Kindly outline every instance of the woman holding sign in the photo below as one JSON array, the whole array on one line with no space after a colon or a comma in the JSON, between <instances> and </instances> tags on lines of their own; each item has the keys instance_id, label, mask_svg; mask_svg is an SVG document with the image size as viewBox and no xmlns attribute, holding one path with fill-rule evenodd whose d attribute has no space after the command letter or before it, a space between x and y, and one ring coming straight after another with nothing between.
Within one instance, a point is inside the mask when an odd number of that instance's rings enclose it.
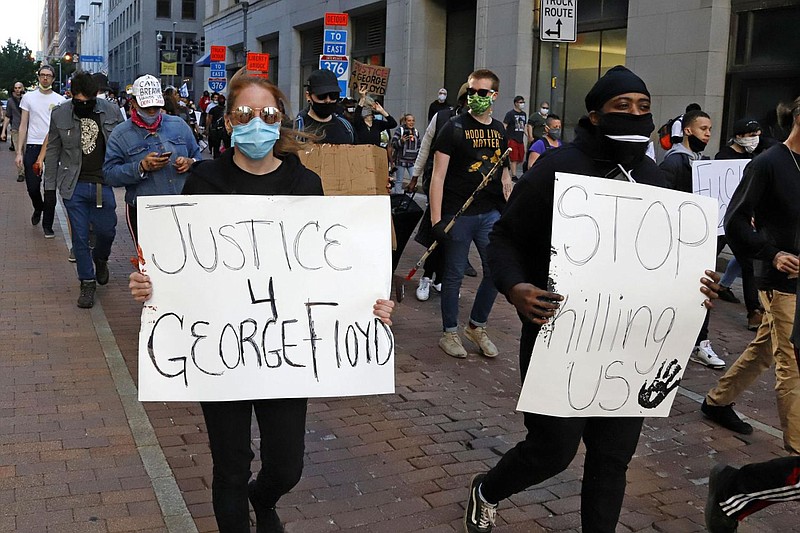
<instances>
[{"instance_id":1,"label":"woman holding sign","mask_svg":"<svg viewBox=\"0 0 800 533\"><path fill-rule=\"evenodd\" d=\"M220 533L250 533L248 500L255 510L258 533L281 532L283 528L275 509L278 499L291 490L299 480L302 472L307 398L201 402L208 433L213 463L212 499ZM312 195L323 195L320 177L302 165L296 154L302 145L296 140L299 132L281 127L286 98L276 86L261 78L236 75L231 81L225 117L226 127L231 134L234 149L226 151L219 159L200 162L193 167L183 189L183 194ZM137 301L144 302L150 298L153 291L148 276L135 271L129 276L131 293ZM250 429L254 410L261 437L260 455L262 468L252 482L250 467L253 456ZM378 299L373 308L374 315L390 326L394 302Z\"/></svg>"}]
</instances>

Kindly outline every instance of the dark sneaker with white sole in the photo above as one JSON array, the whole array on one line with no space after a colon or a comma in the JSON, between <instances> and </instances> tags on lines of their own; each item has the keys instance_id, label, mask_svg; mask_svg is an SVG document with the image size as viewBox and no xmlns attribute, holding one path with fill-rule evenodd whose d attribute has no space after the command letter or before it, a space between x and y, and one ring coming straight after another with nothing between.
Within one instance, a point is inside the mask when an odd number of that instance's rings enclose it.
<instances>
[{"instance_id":1,"label":"dark sneaker with white sole","mask_svg":"<svg viewBox=\"0 0 800 533\"><path fill-rule=\"evenodd\" d=\"M717 464L712 468L709 478L709 485L705 511L705 522L707 529L710 533L733 533L737 531L738 527L738 520L729 516L723 511L722 504L725 498L724 495L725 487L736 473L738 469L722 464Z\"/></svg>"},{"instance_id":2,"label":"dark sneaker with white sole","mask_svg":"<svg viewBox=\"0 0 800 533\"><path fill-rule=\"evenodd\" d=\"M479 492L480 485L487 475L483 474L476 474L472 479L470 489L469 498L466 508L464 521L466 533L491 533L495 523L497 504L492 505L482 499Z\"/></svg>"},{"instance_id":3,"label":"dark sneaker with white sole","mask_svg":"<svg viewBox=\"0 0 800 533\"><path fill-rule=\"evenodd\" d=\"M725 428L738 433L747 435L752 434L753 430L751 425L741 420L733 409L733 403L725 406L715 406L709 405L705 399L701 406L701 410L706 417L716 423Z\"/></svg>"}]
</instances>

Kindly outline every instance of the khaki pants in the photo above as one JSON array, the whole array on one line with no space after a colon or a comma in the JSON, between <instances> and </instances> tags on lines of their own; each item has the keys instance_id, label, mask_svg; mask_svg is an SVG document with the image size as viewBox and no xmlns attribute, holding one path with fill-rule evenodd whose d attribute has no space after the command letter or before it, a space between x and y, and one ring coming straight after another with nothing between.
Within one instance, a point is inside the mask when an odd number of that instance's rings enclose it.
<instances>
[{"instance_id":1,"label":"khaki pants","mask_svg":"<svg viewBox=\"0 0 800 533\"><path fill-rule=\"evenodd\" d=\"M761 373L775 363L777 405L784 438L784 445L787 450L795 454L800 454L800 374L793 346L790 340L795 314L796 295L774 291L759 291L759 298L765 310L765 315L754 339L742 354L718 382L717 386L710 390L706 398L707 404L715 406L723 406L731 404L742 392L750 386Z\"/></svg>"}]
</instances>

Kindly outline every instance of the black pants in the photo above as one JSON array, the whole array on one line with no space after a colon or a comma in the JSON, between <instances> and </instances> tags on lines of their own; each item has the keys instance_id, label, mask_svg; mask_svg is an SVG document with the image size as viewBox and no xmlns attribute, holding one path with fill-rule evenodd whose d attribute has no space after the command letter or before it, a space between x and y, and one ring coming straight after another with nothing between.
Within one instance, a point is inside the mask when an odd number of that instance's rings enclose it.
<instances>
[{"instance_id":1,"label":"black pants","mask_svg":"<svg viewBox=\"0 0 800 533\"><path fill-rule=\"evenodd\" d=\"M254 456L251 446L251 430L252 412L255 411L261 438L260 455L262 466L256 477L255 504L261 508L274 508L280 497L290 491L300 479L303 467L304 441L307 398L268 400L217 402L201 402L208 433L213 465L212 498L215 515L220 533L249 533L248 483L251 476L251 462Z\"/></svg>"},{"instance_id":2,"label":"black pants","mask_svg":"<svg viewBox=\"0 0 800 533\"><path fill-rule=\"evenodd\" d=\"M525 439L505 454L497 465L489 471L481 487L482 495L491 503L497 502L554 476L566 469L575 457L581 440L585 442L586 452L581 494L581 520L583 533L614 533L620 513L625 491L628 464L636 448L643 421L640 417L616 417L564 418L528 413L524 413L527 434Z\"/></svg>"},{"instance_id":3,"label":"black pants","mask_svg":"<svg viewBox=\"0 0 800 533\"><path fill-rule=\"evenodd\" d=\"M31 200L34 211L42 213L42 227L47 230L52 230L55 215L56 197L56 191L45 191L44 197L41 190L42 178L34 172L33 166L40 154L42 146L33 144L27 144L23 157L23 161L27 191Z\"/></svg>"},{"instance_id":4,"label":"black pants","mask_svg":"<svg viewBox=\"0 0 800 533\"><path fill-rule=\"evenodd\" d=\"M800 457L793 456L779 458L760 463L754 463L746 465L737 470L730 468L724 469L721 475L721 491L720 505L723 511L730 516L739 520L757 511L775 503L786 501L800 500Z\"/></svg>"}]
</instances>

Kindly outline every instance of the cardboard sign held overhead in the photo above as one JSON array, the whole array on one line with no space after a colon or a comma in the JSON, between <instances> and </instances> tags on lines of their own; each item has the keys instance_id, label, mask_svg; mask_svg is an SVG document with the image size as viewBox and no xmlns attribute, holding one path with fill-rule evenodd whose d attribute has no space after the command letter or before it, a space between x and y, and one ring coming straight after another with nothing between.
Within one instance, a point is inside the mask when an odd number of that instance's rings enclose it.
<instances>
[{"instance_id":1,"label":"cardboard sign held overhead","mask_svg":"<svg viewBox=\"0 0 800 533\"><path fill-rule=\"evenodd\" d=\"M390 69L384 66L370 65L353 60L352 63L349 83L354 99L359 91L364 91L369 94L384 96L388 87L388 81Z\"/></svg>"},{"instance_id":2,"label":"cardboard sign held overhead","mask_svg":"<svg viewBox=\"0 0 800 533\"><path fill-rule=\"evenodd\" d=\"M267 53L255 53L249 52L247 55L247 60L246 67L249 72L268 72L269 68L269 59L270 55Z\"/></svg>"}]
</instances>

